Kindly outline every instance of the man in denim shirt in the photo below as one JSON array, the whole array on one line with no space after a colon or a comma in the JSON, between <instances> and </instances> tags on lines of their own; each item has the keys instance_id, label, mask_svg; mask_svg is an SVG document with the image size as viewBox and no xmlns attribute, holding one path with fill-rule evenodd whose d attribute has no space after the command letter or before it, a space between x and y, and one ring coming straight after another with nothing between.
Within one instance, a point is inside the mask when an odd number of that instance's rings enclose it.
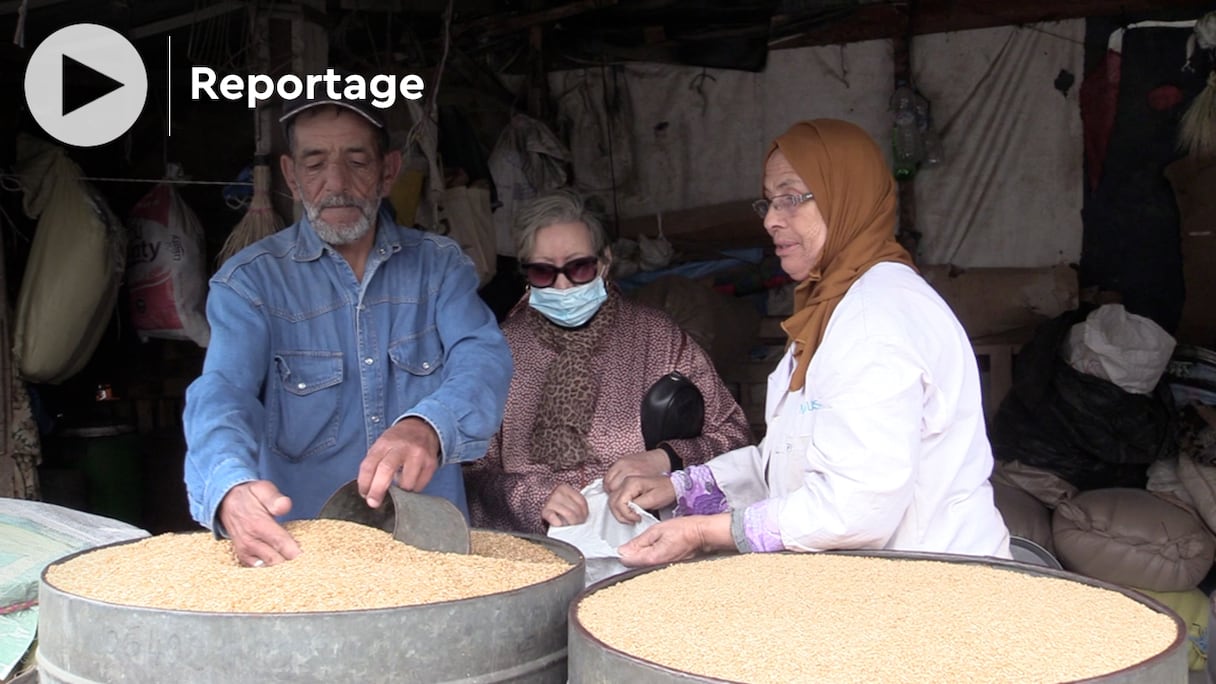
<instances>
[{"instance_id":1,"label":"man in denim shirt","mask_svg":"<svg viewBox=\"0 0 1216 684\"><path fill-rule=\"evenodd\" d=\"M184 420L187 443L186 480L192 516L200 523L231 538L239 561L250 566L270 565L296 557L300 547L276 519L314 518L329 495L353 478L370 506L379 507L393 479L404 489L443 496L467 513L459 463L480 458L500 423L512 368L511 356L494 316L477 295L477 276L469 259L451 239L398 226L379 208L402 166L401 151L390 150L382 114L366 102L328 99L320 92L318 98L289 101L283 117L290 153L281 158L282 172L306 215L294 225L231 256L211 280L207 308L212 334L202 374L187 390Z\"/></svg>"}]
</instances>

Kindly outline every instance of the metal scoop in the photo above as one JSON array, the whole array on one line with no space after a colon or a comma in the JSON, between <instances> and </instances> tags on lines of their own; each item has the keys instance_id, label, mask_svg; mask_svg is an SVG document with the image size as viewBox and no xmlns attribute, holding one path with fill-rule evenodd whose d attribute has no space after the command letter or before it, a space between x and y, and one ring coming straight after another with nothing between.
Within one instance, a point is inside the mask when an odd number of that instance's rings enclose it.
<instances>
[{"instance_id":1,"label":"metal scoop","mask_svg":"<svg viewBox=\"0 0 1216 684\"><path fill-rule=\"evenodd\" d=\"M359 493L357 481L352 480L338 489L321 508L317 518L342 520L366 525L389 532L397 540L424 550L468 554L470 550L470 535L467 523L459 509L448 500L434 496L406 491L394 485L389 486L388 495L379 508L371 508Z\"/></svg>"}]
</instances>

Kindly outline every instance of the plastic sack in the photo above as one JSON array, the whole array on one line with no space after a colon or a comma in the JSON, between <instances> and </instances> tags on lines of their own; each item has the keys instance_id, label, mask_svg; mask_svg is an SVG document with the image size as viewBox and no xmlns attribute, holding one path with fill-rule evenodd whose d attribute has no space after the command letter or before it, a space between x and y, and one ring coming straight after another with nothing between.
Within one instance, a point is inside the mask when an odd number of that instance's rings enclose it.
<instances>
[{"instance_id":1,"label":"plastic sack","mask_svg":"<svg viewBox=\"0 0 1216 684\"><path fill-rule=\"evenodd\" d=\"M570 159L570 152L545 124L522 113L516 113L500 135L487 162L497 193L498 205L493 212L493 231L497 254L514 257L516 253L512 232L512 223L518 206L542 193L563 187L568 181L566 166Z\"/></svg>"},{"instance_id":2,"label":"plastic sack","mask_svg":"<svg viewBox=\"0 0 1216 684\"><path fill-rule=\"evenodd\" d=\"M414 124L410 137L413 142L405 150L406 185L395 189L395 197L390 201L400 221L404 223L412 216L415 227L447 236L456 241L472 262L479 278L479 287L486 285L496 273L495 230L488 182L480 179L468 184L455 184L447 188L439 146L440 133L434 113L426 111L415 101L407 101L407 107ZM425 169L425 188L421 187L420 173Z\"/></svg>"},{"instance_id":3,"label":"plastic sack","mask_svg":"<svg viewBox=\"0 0 1216 684\"><path fill-rule=\"evenodd\" d=\"M41 573L48 564L70 553L103 545L148 536L148 532L119 521L40 502L0 498L0 680L4 679L22 659L35 637L38 613L38 594Z\"/></svg>"},{"instance_id":4,"label":"plastic sack","mask_svg":"<svg viewBox=\"0 0 1216 684\"><path fill-rule=\"evenodd\" d=\"M1196 463L1190 456L1180 454L1176 461L1176 473L1179 484L1186 494L1178 497L1194 509L1211 531L1216 532L1216 467Z\"/></svg>"},{"instance_id":5,"label":"plastic sack","mask_svg":"<svg viewBox=\"0 0 1216 684\"><path fill-rule=\"evenodd\" d=\"M1188 650L1188 670L1193 671L1205 670L1207 664L1208 638L1210 615L1209 596L1197 588L1175 592L1161 592L1136 587L1136 590L1162 603L1180 616L1187 628Z\"/></svg>"},{"instance_id":6,"label":"plastic sack","mask_svg":"<svg viewBox=\"0 0 1216 684\"><path fill-rule=\"evenodd\" d=\"M1171 392L1165 382L1158 383L1151 394L1130 393L1110 381L1077 371L1063 359L1059 349L1072 326L1083 319L1083 313L1072 310L1041 325L1030 342L1018 353L1011 390L1002 402L991 425L990 439L995 457L1002 461L1014 461L1051 471L1082 490L1110 487L1145 487L1148 464L1173 454L1177 441L1177 416Z\"/></svg>"},{"instance_id":7,"label":"plastic sack","mask_svg":"<svg viewBox=\"0 0 1216 684\"><path fill-rule=\"evenodd\" d=\"M496 274L497 264L489 189L481 185L448 187L443 191L434 232L447 236L456 241L473 263L479 279L479 286L483 286Z\"/></svg>"},{"instance_id":8,"label":"plastic sack","mask_svg":"<svg viewBox=\"0 0 1216 684\"><path fill-rule=\"evenodd\" d=\"M1151 319L1126 312L1122 304L1105 304L1088 315L1084 322L1074 325L1068 335L1065 345L1065 357L1071 367L1083 373L1111 381L1127 392L1146 394L1151 392L1161 378L1174 351L1175 339Z\"/></svg>"},{"instance_id":9,"label":"plastic sack","mask_svg":"<svg viewBox=\"0 0 1216 684\"><path fill-rule=\"evenodd\" d=\"M1052 519L1053 538L1057 557L1067 570L1112 583L1160 591L1182 591L1194 588L1205 578L1216 557L1216 539L1192 510L1167 501L1141 489L1113 488L1084 492L1057 507Z\"/></svg>"},{"instance_id":10,"label":"plastic sack","mask_svg":"<svg viewBox=\"0 0 1216 684\"><path fill-rule=\"evenodd\" d=\"M157 185L134 206L129 217L130 240L128 254L128 291L132 323L142 340L151 337L192 340L203 348L208 345L210 332L205 312L207 290L203 231L199 220L170 184ZM170 168L169 177L178 175Z\"/></svg>"},{"instance_id":11,"label":"plastic sack","mask_svg":"<svg viewBox=\"0 0 1216 684\"><path fill-rule=\"evenodd\" d=\"M1053 552L1053 543L1051 525L1051 511L1033 496L1025 491L997 482L992 482L994 503L1005 522L1010 534L1033 542L1049 552Z\"/></svg>"},{"instance_id":12,"label":"plastic sack","mask_svg":"<svg viewBox=\"0 0 1216 684\"><path fill-rule=\"evenodd\" d=\"M602 195L616 193L628 196L636 193L639 179L635 149L638 145L634 132L637 120L630 87L635 81L625 75L624 66L611 66L604 70L571 70L554 72L551 76L551 87L556 96L556 134L558 138L569 142L569 158L571 167L578 170L575 181L581 193Z\"/></svg>"},{"instance_id":13,"label":"plastic sack","mask_svg":"<svg viewBox=\"0 0 1216 684\"><path fill-rule=\"evenodd\" d=\"M69 159L63 149L22 133L17 139L17 171L24 187L23 209L28 217L39 218L17 299L14 329L14 355L19 375L28 382L57 384L76 374L90 360L114 310L126 256L126 235L121 223L94 188L80 180L81 169Z\"/></svg>"},{"instance_id":14,"label":"plastic sack","mask_svg":"<svg viewBox=\"0 0 1216 684\"><path fill-rule=\"evenodd\" d=\"M1168 384L1175 399L1178 404L1199 404L1216 406L1216 351L1198 346L1182 344L1176 347L1169 363L1163 380Z\"/></svg>"},{"instance_id":15,"label":"plastic sack","mask_svg":"<svg viewBox=\"0 0 1216 684\"><path fill-rule=\"evenodd\" d=\"M674 253L674 249L668 240L660 234L657 238L650 238L644 235L638 235L638 242L640 254L639 262L640 268L644 271L653 271L667 267L670 263Z\"/></svg>"},{"instance_id":16,"label":"plastic sack","mask_svg":"<svg viewBox=\"0 0 1216 684\"><path fill-rule=\"evenodd\" d=\"M550 526L548 533L549 537L572 544L582 552L586 561L586 586L628 570L619 560L618 547L632 539L658 521L655 517L631 502L629 507L641 516L641 520L634 524L620 523L608 508L609 495L603 490L602 479L597 479L581 491L587 502L589 511L587 520L580 525L560 526Z\"/></svg>"},{"instance_id":17,"label":"plastic sack","mask_svg":"<svg viewBox=\"0 0 1216 684\"><path fill-rule=\"evenodd\" d=\"M1051 471L1027 465L1017 461L998 461L994 465L991 481L994 486L1002 485L1025 492L1052 510L1062 502L1076 496L1079 492L1077 488Z\"/></svg>"},{"instance_id":18,"label":"plastic sack","mask_svg":"<svg viewBox=\"0 0 1216 684\"><path fill-rule=\"evenodd\" d=\"M1146 490L1168 500L1175 500L1200 512L1187 488L1180 478L1180 458L1168 458L1155 462L1147 468L1147 474L1148 480L1145 486Z\"/></svg>"},{"instance_id":19,"label":"plastic sack","mask_svg":"<svg viewBox=\"0 0 1216 684\"><path fill-rule=\"evenodd\" d=\"M746 358L759 328L761 317L754 306L746 298L726 296L700 282L678 275L665 275L640 288L630 296L633 300L666 312L710 357L720 374L725 374L736 367L740 359Z\"/></svg>"}]
</instances>

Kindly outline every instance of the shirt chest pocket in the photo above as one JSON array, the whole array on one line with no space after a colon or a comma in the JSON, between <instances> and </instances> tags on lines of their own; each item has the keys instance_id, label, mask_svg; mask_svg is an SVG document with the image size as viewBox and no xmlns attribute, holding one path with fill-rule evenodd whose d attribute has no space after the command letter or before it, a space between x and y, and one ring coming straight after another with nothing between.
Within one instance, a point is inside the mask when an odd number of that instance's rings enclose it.
<instances>
[{"instance_id":1,"label":"shirt chest pocket","mask_svg":"<svg viewBox=\"0 0 1216 684\"><path fill-rule=\"evenodd\" d=\"M332 448L336 445L340 422L341 390L343 379L343 361L341 352L311 351L307 352L279 352L274 357L277 379L270 398L273 403L268 420L270 441L273 449L281 456L291 461L298 461Z\"/></svg>"},{"instance_id":2,"label":"shirt chest pocket","mask_svg":"<svg viewBox=\"0 0 1216 684\"><path fill-rule=\"evenodd\" d=\"M414 407L418 402L439 388L443 378L444 350L440 337L435 329L431 328L417 335L395 341L389 347L391 379L390 386L395 390L389 398L389 415L396 417Z\"/></svg>"}]
</instances>

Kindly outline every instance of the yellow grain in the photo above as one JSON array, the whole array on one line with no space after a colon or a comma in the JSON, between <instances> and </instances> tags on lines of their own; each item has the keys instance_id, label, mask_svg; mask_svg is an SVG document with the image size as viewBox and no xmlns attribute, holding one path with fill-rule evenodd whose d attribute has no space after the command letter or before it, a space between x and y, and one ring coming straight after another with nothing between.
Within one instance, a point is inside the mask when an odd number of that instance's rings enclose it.
<instances>
[{"instance_id":1,"label":"yellow grain","mask_svg":"<svg viewBox=\"0 0 1216 684\"><path fill-rule=\"evenodd\" d=\"M291 521L285 526L301 546L301 555L294 560L272 566L251 569L238 564L229 540L217 540L209 533L167 534L92 551L47 568L46 581L61 591L116 604L174 610L213 612L285 613L353 610L409 606L488 595L543 582L569 570L570 564L535 544L518 538L508 543L496 538L510 535L474 532L474 539L497 544L498 557L429 552L395 541L387 532L354 523L334 520Z\"/></svg>"},{"instance_id":2,"label":"yellow grain","mask_svg":"<svg viewBox=\"0 0 1216 684\"><path fill-rule=\"evenodd\" d=\"M818 554L750 554L675 565L638 576L587 595L578 604L577 619L591 634L612 648L684 672L734 681L761 683L814 682L826 684L863 682L906 683L974 682L1020 684L1064 682L1111 673L1139 663L1167 649L1178 635L1173 620L1119 593L1068 580L1023 574L985 565Z\"/></svg>"},{"instance_id":3,"label":"yellow grain","mask_svg":"<svg viewBox=\"0 0 1216 684\"><path fill-rule=\"evenodd\" d=\"M529 540L505 533L486 530L470 530L471 552L481 556L539 563L565 563L562 559L547 548Z\"/></svg>"}]
</instances>

